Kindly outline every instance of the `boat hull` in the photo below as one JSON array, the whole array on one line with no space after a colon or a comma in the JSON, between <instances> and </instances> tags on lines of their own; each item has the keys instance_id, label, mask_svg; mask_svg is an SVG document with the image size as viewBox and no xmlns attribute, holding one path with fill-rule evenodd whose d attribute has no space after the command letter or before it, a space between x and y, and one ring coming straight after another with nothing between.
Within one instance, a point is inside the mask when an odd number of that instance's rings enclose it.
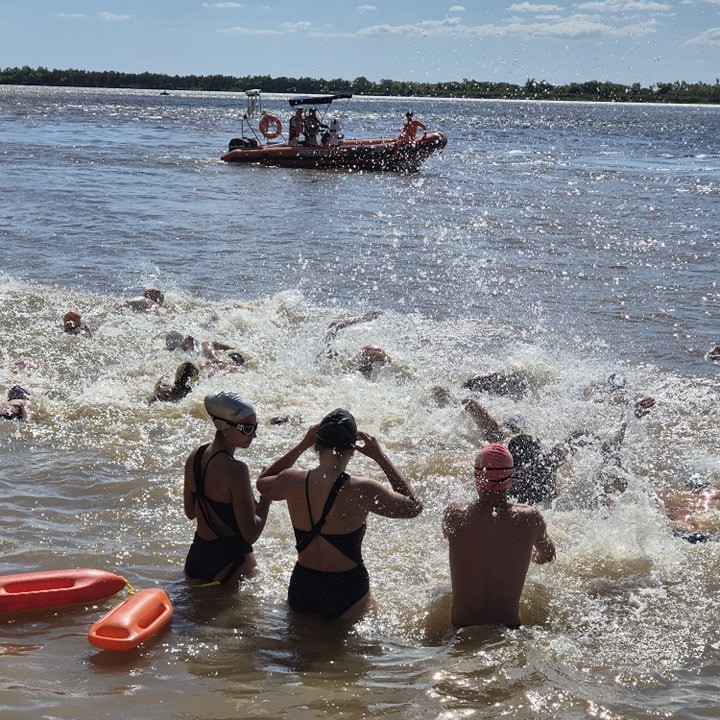
<instances>
[{"instance_id":1,"label":"boat hull","mask_svg":"<svg viewBox=\"0 0 720 720\"><path fill-rule=\"evenodd\" d=\"M290 168L325 169L345 169L369 171L412 172L418 171L421 165L431 154L444 148L447 142L445 135L434 131L412 141L384 138L360 140L345 140L340 145L294 146L283 144L233 149L221 156L222 160L229 163L247 163Z\"/></svg>"},{"instance_id":2,"label":"boat hull","mask_svg":"<svg viewBox=\"0 0 720 720\"><path fill-rule=\"evenodd\" d=\"M164 590L156 588L148 588L137 592L126 599L93 624L88 633L88 640L93 646L103 649L119 651L131 650L147 640L164 627L171 620L173 608L170 598Z\"/></svg>"},{"instance_id":3,"label":"boat hull","mask_svg":"<svg viewBox=\"0 0 720 720\"><path fill-rule=\"evenodd\" d=\"M97 601L114 595L126 586L126 579L107 571L91 569L70 569L24 573L12 575L0 576L0 612L53 607Z\"/></svg>"}]
</instances>

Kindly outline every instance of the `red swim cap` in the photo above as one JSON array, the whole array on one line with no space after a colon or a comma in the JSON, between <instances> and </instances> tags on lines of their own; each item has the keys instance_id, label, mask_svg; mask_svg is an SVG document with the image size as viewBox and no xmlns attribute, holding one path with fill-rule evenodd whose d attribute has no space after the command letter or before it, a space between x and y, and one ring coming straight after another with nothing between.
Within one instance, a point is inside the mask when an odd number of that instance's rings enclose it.
<instances>
[{"instance_id":1,"label":"red swim cap","mask_svg":"<svg viewBox=\"0 0 720 720\"><path fill-rule=\"evenodd\" d=\"M481 449L475 457L475 479L478 489L483 489L495 492L502 492L508 489L512 481L512 474L514 467L513 457L507 447L499 443L493 443Z\"/></svg>"}]
</instances>

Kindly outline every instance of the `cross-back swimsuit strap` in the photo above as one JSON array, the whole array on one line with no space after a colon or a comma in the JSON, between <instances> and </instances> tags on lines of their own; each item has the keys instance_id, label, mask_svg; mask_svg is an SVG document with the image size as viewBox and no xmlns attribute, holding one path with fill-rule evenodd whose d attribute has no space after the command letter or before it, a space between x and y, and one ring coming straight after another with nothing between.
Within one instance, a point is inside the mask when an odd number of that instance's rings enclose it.
<instances>
[{"instance_id":1,"label":"cross-back swimsuit strap","mask_svg":"<svg viewBox=\"0 0 720 720\"><path fill-rule=\"evenodd\" d=\"M349 478L348 474L343 472L336 480L329 493L320 519L315 523L312 516L309 493L309 472L305 480L306 499L309 519L312 526L308 531L294 528L296 539L296 549L301 553L317 536L321 537L343 554L358 565L363 565L362 552L362 543L365 532L365 523L352 532L341 534L330 534L322 533L321 530L341 488Z\"/></svg>"},{"instance_id":2,"label":"cross-back swimsuit strap","mask_svg":"<svg viewBox=\"0 0 720 720\"><path fill-rule=\"evenodd\" d=\"M308 513L311 525L310 531L302 531L302 538L297 541L296 546L297 551L301 552L306 549L313 540L319 535L322 528L340 490L345 482L349 479L349 475L344 472L340 474L334 483L329 493L320 518L316 524L313 520L309 494L309 479L310 471L308 471L305 480L305 490Z\"/></svg>"}]
</instances>

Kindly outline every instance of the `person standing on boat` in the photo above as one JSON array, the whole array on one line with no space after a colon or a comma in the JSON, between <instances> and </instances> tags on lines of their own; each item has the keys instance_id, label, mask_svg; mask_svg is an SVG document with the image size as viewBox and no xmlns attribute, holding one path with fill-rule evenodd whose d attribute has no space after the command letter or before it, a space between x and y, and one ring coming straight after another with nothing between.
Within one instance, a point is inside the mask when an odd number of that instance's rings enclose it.
<instances>
[{"instance_id":1,"label":"person standing on boat","mask_svg":"<svg viewBox=\"0 0 720 720\"><path fill-rule=\"evenodd\" d=\"M317 137L321 127L321 124L317 116L317 112L315 108L310 108L305 115L304 126L304 132L306 140L306 144L314 146L318 144Z\"/></svg>"},{"instance_id":2,"label":"person standing on boat","mask_svg":"<svg viewBox=\"0 0 720 720\"><path fill-rule=\"evenodd\" d=\"M443 532L449 543L449 560L452 590L451 622L454 627L492 624L515 628L520 626L520 599L531 560L539 564L551 562L555 557L555 547L547 532L545 522L540 510L529 505L514 503L507 496L513 473L513 457L504 445L495 443L482 448L475 458L474 475L478 498L467 504L451 502L444 511Z\"/></svg>"},{"instance_id":3,"label":"person standing on boat","mask_svg":"<svg viewBox=\"0 0 720 720\"><path fill-rule=\"evenodd\" d=\"M362 549L367 517L371 512L389 518L413 518L421 513L422 505L410 483L397 471L374 437L357 429L354 417L346 410L338 408L324 417L320 424L311 427L302 443L293 450L294 459L284 456L294 462L313 444L318 454L318 466L308 471L294 467L278 473L276 466L270 468L257 480L257 489L269 500L286 500L296 539L297 561L291 577L288 592L288 603L295 612L315 614L330 619L357 620L371 605L369 576L363 562ZM347 473L346 469L356 450L377 463L389 481L391 488L376 480Z\"/></svg>"},{"instance_id":4,"label":"person standing on boat","mask_svg":"<svg viewBox=\"0 0 720 720\"><path fill-rule=\"evenodd\" d=\"M289 121L289 125L288 144L294 146L302 144L300 138L303 134L305 125L304 124L303 109L298 106Z\"/></svg>"}]
</instances>

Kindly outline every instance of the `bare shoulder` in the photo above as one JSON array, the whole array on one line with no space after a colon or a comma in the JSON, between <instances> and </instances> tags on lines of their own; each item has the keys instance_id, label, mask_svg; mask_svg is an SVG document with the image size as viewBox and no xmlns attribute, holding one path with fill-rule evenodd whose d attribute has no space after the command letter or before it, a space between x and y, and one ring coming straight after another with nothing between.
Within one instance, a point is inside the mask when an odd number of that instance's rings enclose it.
<instances>
[{"instance_id":1,"label":"bare shoulder","mask_svg":"<svg viewBox=\"0 0 720 720\"><path fill-rule=\"evenodd\" d=\"M544 526L545 524L544 518L542 513L536 506L520 503L516 503L511 506L509 513L517 520L522 521L530 525L535 525Z\"/></svg>"},{"instance_id":2,"label":"bare shoulder","mask_svg":"<svg viewBox=\"0 0 720 720\"><path fill-rule=\"evenodd\" d=\"M467 520L468 505L455 501L448 504L443 515L443 531L446 536L454 534L457 530L465 524Z\"/></svg>"}]
</instances>

